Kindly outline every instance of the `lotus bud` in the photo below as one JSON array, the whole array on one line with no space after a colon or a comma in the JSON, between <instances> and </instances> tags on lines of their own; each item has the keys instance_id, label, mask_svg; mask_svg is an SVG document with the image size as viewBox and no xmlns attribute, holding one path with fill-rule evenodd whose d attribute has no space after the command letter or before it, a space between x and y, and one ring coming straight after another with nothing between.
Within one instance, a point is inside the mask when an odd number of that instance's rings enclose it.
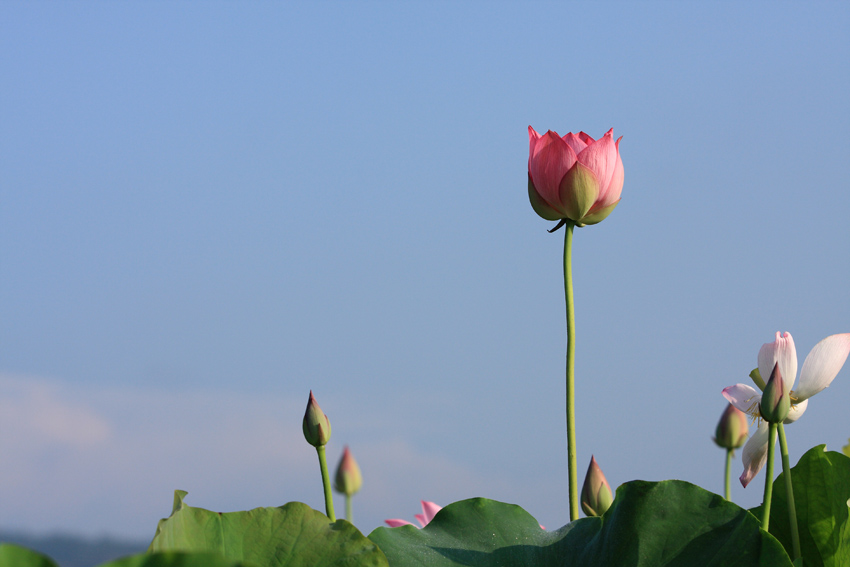
<instances>
[{"instance_id":1,"label":"lotus bud","mask_svg":"<svg viewBox=\"0 0 850 567\"><path fill-rule=\"evenodd\" d=\"M331 427L327 416L323 413L311 391L310 396L302 425L304 435L307 442L315 447L323 446L327 444L331 435Z\"/></svg>"},{"instance_id":2,"label":"lotus bud","mask_svg":"<svg viewBox=\"0 0 850 567\"><path fill-rule=\"evenodd\" d=\"M334 488L338 492L350 496L359 491L362 485L362 478L360 468L346 445L336 472Z\"/></svg>"},{"instance_id":3,"label":"lotus bud","mask_svg":"<svg viewBox=\"0 0 850 567\"><path fill-rule=\"evenodd\" d=\"M592 456L581 493L581 507L587 516L600 516L604 514L613 502L613 498L610 486L594 457Z\"/></svg>"},{"instance_id":4,"label":"lotus bud","mask_svg":"<svg viewBox=\"0 0 850 567\"><path fill-rule=\"evenodd\" d=\"M780 423L787 417L790 410L790 394L786 388L777 363L774 367L763 393L759 410L763 419L770 423Z\"/></svg>"},{"instance_id":5,"label":"lotus bud","mask_svg":"<svg viewBox=\"0 0 850 567\"><path fill-rule=\"evenodd\" d=\"M550 130L541 136L529 125L528 193L532 207L538 215L547 220L571 220L578 226L595 224L606 218L619 203L624 182L624 168L619 152L620 139L613 141L613 128L597 140L582 132L577 134L569 133L562 137Z\"/></svg>"},{"instance_id":6,"label":"lotus bud","mask_svg":"<svg viewBox=\"0 0 850 567\"><path fill-rule=\"evenodd\" d=\"M731 404L729 404L723 413L717 426L714 441L720 447L727 449L736 449L742 447L748 435L748 421L746 415Z\"/></svg>"}]
</instances>

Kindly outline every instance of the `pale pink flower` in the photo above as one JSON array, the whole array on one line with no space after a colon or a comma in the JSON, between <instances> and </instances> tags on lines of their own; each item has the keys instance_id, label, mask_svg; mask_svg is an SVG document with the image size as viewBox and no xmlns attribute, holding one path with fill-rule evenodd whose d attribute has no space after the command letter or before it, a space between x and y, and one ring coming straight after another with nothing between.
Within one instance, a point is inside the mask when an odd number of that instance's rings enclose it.
<instances>
[{"instance_id":1,"label":"pale pink flower","mask_svg":"<svg viewBox=\"0 0 850 567\"><path fill-rule=\"evenodd\" d=\"M415 519L419 522L422 528L426 526L442 508L442 507L432 502L426 501L421 501L421 504L423 513L414 515ZM414 525L407 521L400 519L389 519L384 522L391 527L398 527L404 525Z\"/></svg>"},{"instance_id":2,"label":"pale pink flower","mask_svg":"<svg viewBox=\"0 0 850 567\"><path fill-rule=\"evenodd\" d=\"M801 417L807 407L809 398L828 387L840 371L850 352L850 333L831 335L816 344L804 361L797 390L792 389L797 374L797 357L793 339L789 333L781 334L777 331L775 341L762 345L758 357L758 368L762 379L771 375L774 365L777 365L786 389L790 389L791 409L783 423L792 423ZM744 471L740 478L741 483L745 487L766 463L769 432L767 423L760 420L757 430L744 446L742 453ZM761 392L746 384L741 383L723 389L723 396L738 409L758 419Z\"/></svg>"}]
</instances>

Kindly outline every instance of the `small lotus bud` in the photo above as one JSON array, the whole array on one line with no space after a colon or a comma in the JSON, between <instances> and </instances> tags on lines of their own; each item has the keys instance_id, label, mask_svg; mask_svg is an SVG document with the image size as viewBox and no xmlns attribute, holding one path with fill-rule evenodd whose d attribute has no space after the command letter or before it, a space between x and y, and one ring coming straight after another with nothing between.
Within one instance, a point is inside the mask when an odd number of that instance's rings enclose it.
<instances>
[{"instance_id":1,"label":"small lotus bud","mask_svg":"<svg viewBox=\"0 0 850 567\"><path fill-rule=\"evenodd\" d=\"M786 388L777 364L775 364L764 390L759 408L762 418L771 423L780 423L787 417L790 410L790 400L789 393Z\"/></svg>"},{"instance_id":2,"label":"small lotus bud","mask_svg":"<svg viewBox=\"0 0 850 567\"><path fill-rule=\"evenodd\" d=\"M600 467L592 456L581 493L581 507L587 516L599 516L603 515L613 502L613 498L610 486L607 481Z\"/></svg>"},{"instance_id":3,"label":"small lotus bud","mask_svg":"<svg viewBox=\"0 0 850 567\"><path fill-rule=\"evenodd\" d=\"M331 427L327 416L323 413L311 391L310 396L302 425L304 435L307 442L315 447L323 446L327 444L331 435Z\"/></svg>"},{"instance_id":4,"label":"small lotus bud","mask_svg":"<svg viewBox=\"0 0 850 567\"><path fill-rule=\"evenodd\" d=\"M352 455L348 447L346 446L336 472L334 487L337 492L350 496L359 491L362 485L362 478L360 469L356 461Z\"/></svg>"},{"instance_id":5,"label":"small lotus bud","mask_svg":"<svg viewBox=\"0 0 850 567\"><path fill-rule=\"evenodd\" d=\"M748 435L748 424L746 415L731 404L729 404L723 413L717 426L714 440L717 445L726 449L733 449L740 448L744 443Z\"/></svg>"}]
</instances>

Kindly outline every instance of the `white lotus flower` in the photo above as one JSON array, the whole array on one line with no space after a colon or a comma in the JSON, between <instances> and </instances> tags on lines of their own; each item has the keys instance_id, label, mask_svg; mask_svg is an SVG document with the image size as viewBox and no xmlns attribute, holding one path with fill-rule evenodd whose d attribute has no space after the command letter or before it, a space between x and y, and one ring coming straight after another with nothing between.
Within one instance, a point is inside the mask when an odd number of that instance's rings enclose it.
<instances>
[{"instance_id":1,"label":"white lotus flower","mask_svg":"<svg viewBox=\"0 0 850 567\"><path fill-rule=\"evenodd\" d=\"M789 332L782 335L777 331L775 341L762 345L758 357L758 369L762 378L769 376L776 364L787 389L791 389L790 399L792 404L789 415L783 423L791 423L797 420L806 410L809 398L829 386L841 369L850 352L850 333L832 335L822 340L813 348L804 361L797 390L792 389L797 374L797 357L793 339ZM768 439L768 424L760 419L758 428L745 445L742 452L744 471L740 478L741 483L745 487L766 463ZM739 384L723 389L723 396L737 408L756 418L760 417L759 406L761 399L761 392L746 384Z\"/></svg>"}]
</instances>

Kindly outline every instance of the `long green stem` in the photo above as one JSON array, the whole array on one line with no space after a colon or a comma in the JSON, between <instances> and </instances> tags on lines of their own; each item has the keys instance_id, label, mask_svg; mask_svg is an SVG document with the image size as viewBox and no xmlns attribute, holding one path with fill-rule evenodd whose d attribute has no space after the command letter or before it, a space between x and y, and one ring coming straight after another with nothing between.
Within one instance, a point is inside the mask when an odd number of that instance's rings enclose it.
<instances>
[{"instance_id":1,"label":"long green stem","mask_svg":"<svg viewBox=\"0 0 850 567\"><path fill-rule=\"evenodd\" d=\"M336 521L334 511L331 487L325 455L325 446L321 445L316 447L319 459L323 485L326 511L326 514L332 522Z\"/></svg>"},{"instance_id":2,"label":"long green stem","mask_svg":"<svg viewBox=\"0 0 850 567\"><path fill-rule=\"evenodd\" d=\"M801 555L800 544L794 496L792 483L791 472L787 443L783 425L781 422L778 427L779 440L783 471L783 475L785 482L790 527L791 533L793 554L794 554L793 560L798 559Z\"/></svg>"},{"instance_id":3,"label":"long green stem","mask_svg":"<svg viewBox=\"0 0 850 567\"><path fill-rule=\"evenodd\" d=\"M352 501L351 495L345 494L346 515L346 519L348 522L353 524L352 515L352 508L351 499Z\"/></svg>"},{"instance_id":4,"label":"long green stem","mask_svg":"<svg viewBox=\"0 0 850 567\"><path fill-rule=\"evenodd\" d=\"M575 223L567 221L565 227L564 255L563 256L566 309L567 337L566 368L566 403L568 466L570 520L573 521L579 518L579 501L575 431L575 394L574 377L575 355L575 320L572 277L571 256L572 241Z\"/></svg>"},{"instance_id":5,"label":"long green stem","mask_svg":"<svg viewBox=\"0 0 850 567\"><path fill-rule=\"evenodd\" d=\"M725 498L727 501L731 501L730 479L731 463L734 450L735 449L727 448L726 456L725 475Z\"/></svg>"},{"instance_id":6,"label":"long green stem","mask_svg":"<svg viewBox=\"0 0 850 567\"><path fill-rule=\"evenodd\" d=\"M773 462L774 458L774 447L776 439L776 435L777 425L773 423L769 423L769 435L767 451L767 459L765 477L765 485L762 510L762 523L761 527L764 531L768 531L771 505L774 470Z\"/></svg>"}]
</instances>

